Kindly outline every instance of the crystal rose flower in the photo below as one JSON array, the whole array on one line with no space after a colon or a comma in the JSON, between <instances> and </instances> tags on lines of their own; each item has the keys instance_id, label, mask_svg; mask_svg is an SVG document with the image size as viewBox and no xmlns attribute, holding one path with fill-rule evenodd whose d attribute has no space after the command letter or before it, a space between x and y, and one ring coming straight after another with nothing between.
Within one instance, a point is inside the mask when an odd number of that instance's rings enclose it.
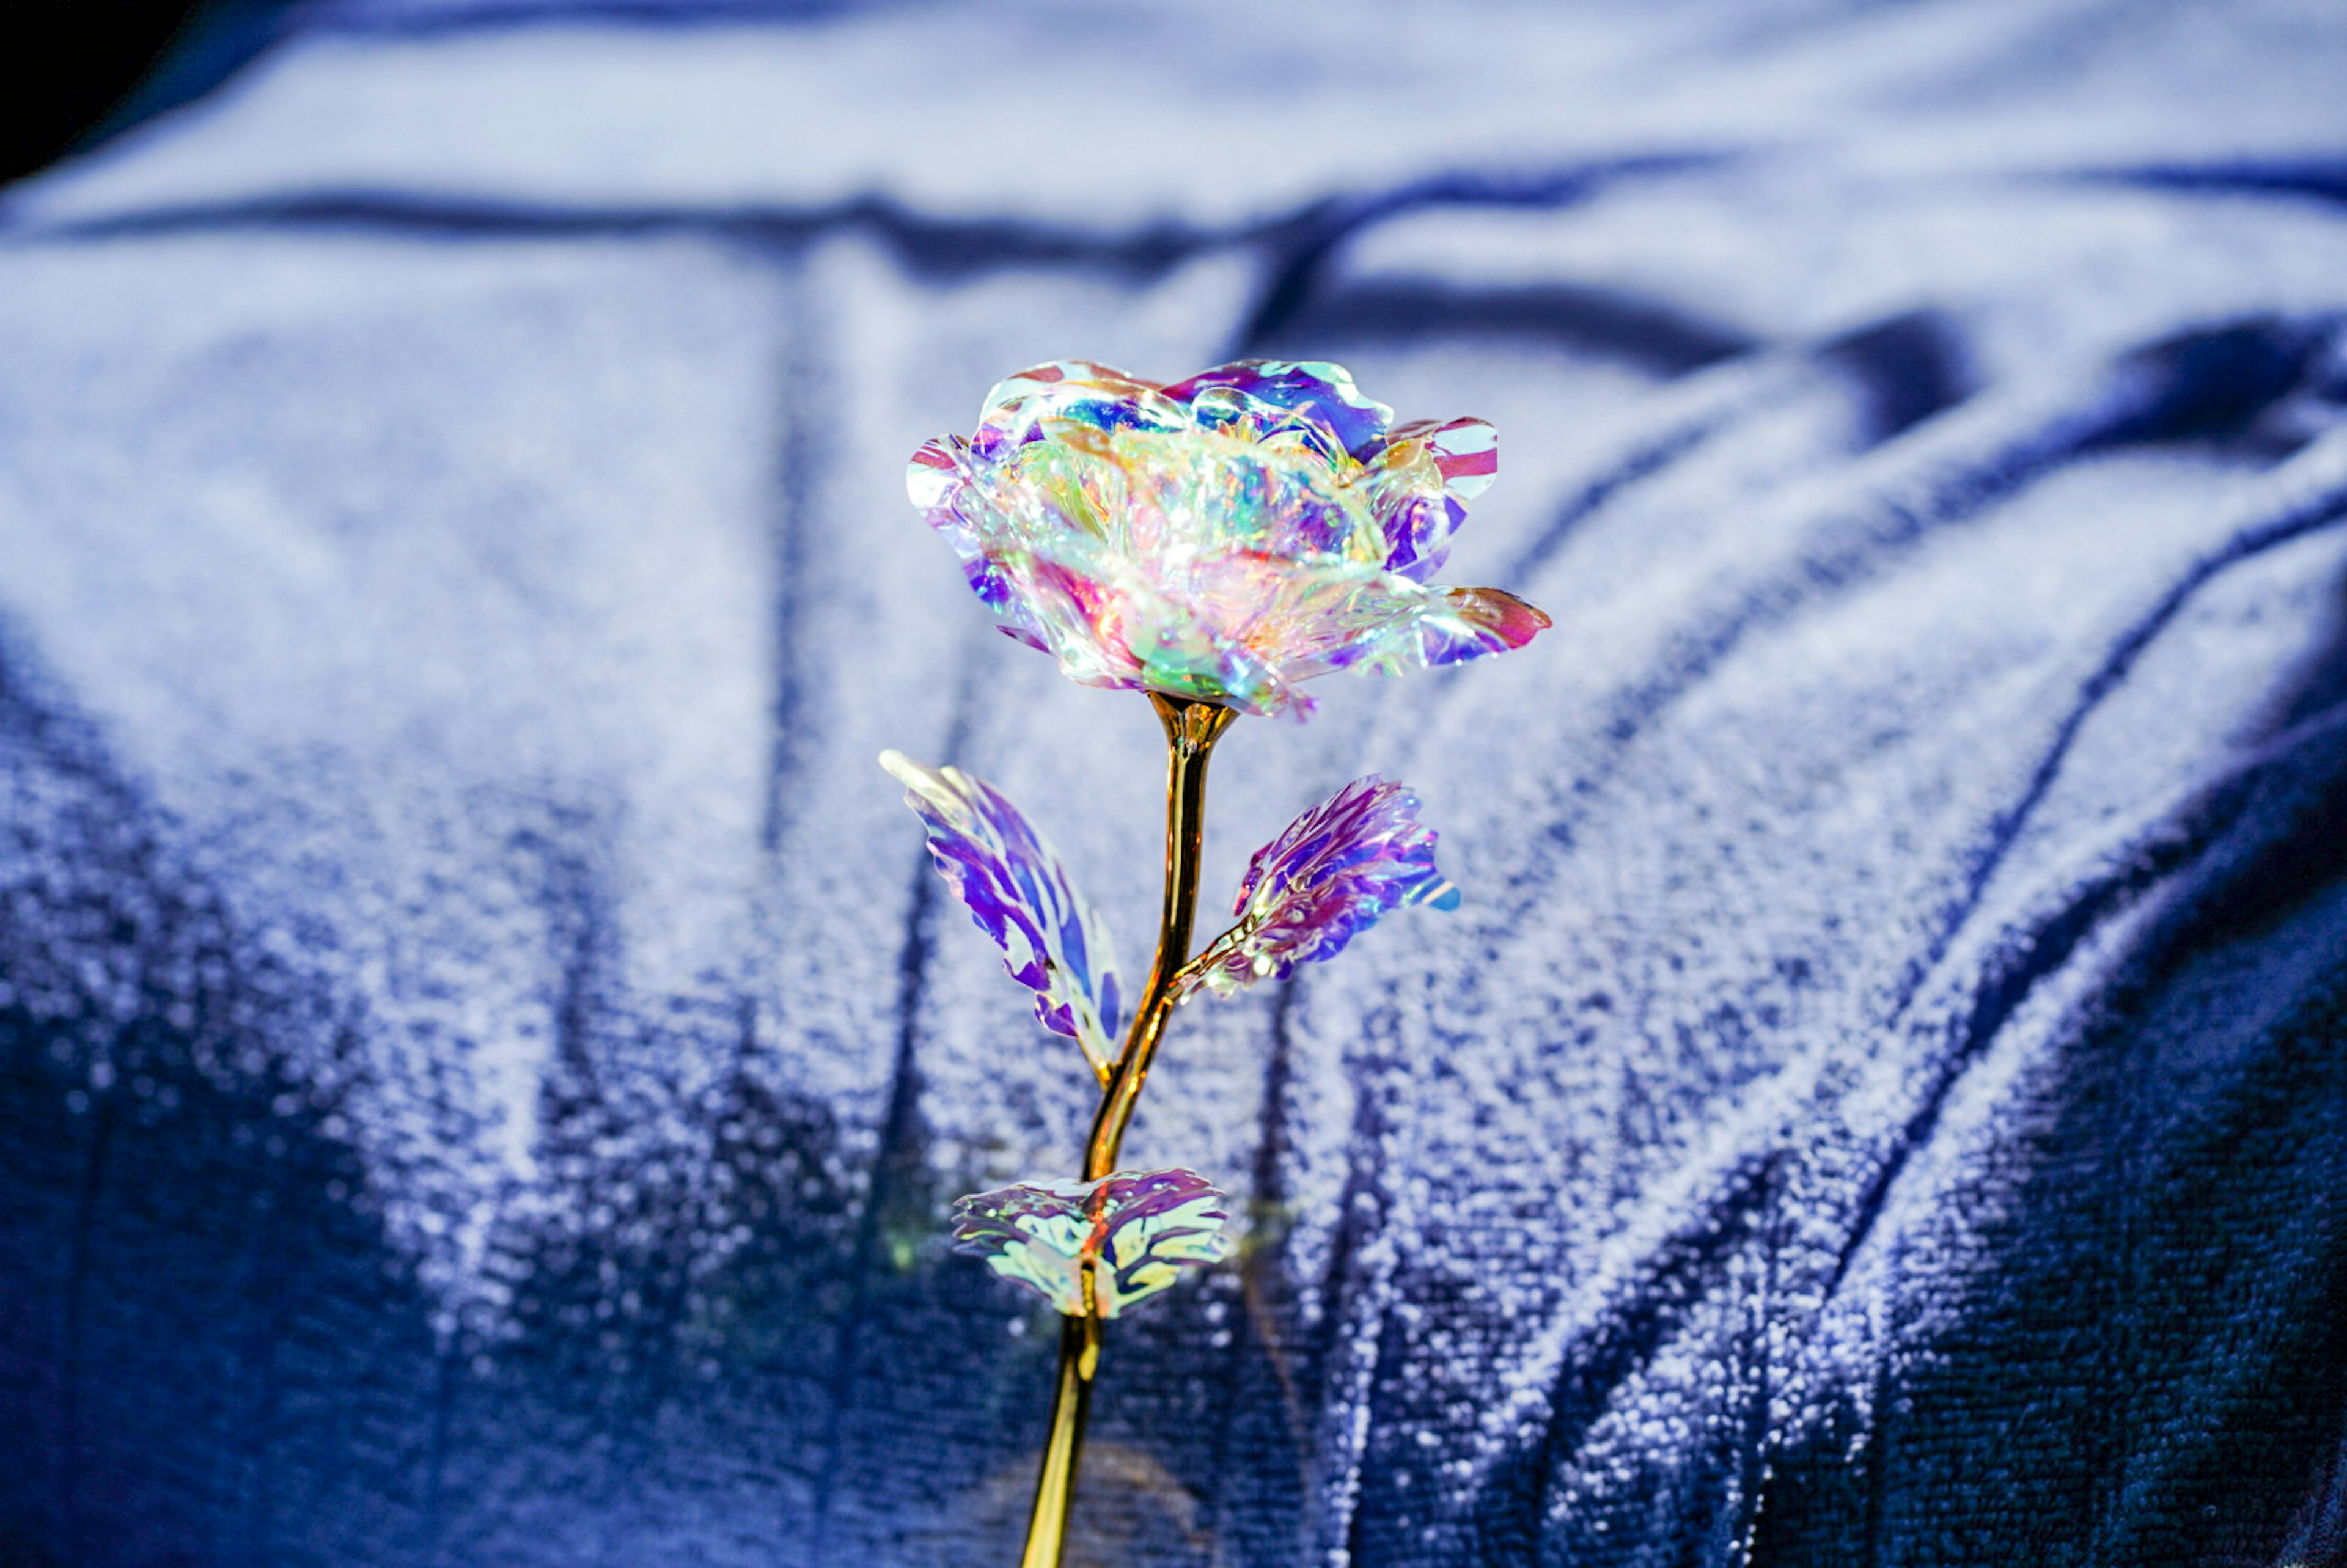
<instances>
[{"instance_id":1,"label":"crystal rose flower","mask_svg":"<svg viewBox=\"0 0 2347 1568\"><path fill-rule=\"evenodd\" d=\"M1302 717L1314 706L1297 684L1330 671L1438 666L1521 647L1551 622L1542 612L1504 590L1431 585L1470 501L1496 473L1496 432L1481 419L1393 425L1391 410L1363 396L1343 368L1320 363L1241 360L1163 386L1090 362L1066 361L1025 371L992 389L973 437L944 436L923 445L907 471L911 497L961 557L970 584L1007 633L1056 656L1067 675L1087 685L1147 690L1259 713Z\"/></svg>"}]
</instances>

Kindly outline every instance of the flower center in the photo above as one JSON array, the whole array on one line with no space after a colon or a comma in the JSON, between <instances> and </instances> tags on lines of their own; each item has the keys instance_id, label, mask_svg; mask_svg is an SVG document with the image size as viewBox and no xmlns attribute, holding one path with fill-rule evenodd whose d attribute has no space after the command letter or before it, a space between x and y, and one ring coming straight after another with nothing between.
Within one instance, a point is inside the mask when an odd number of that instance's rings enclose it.
<instances>
[{"instance_id":1,"label":"flower center","mask_svg":"<svg viewBox=\"0 0 2347 1568\"><path fill-rule=\"evenodd\" d=\"M1065 528L1082 532L1133 564L1146 564L1162 579L1237 554L1264 554L1294 560L1333 558L1374 565L1382 563L1386 542L1364 487L1355 484L1363 468L1348 457L1331 458L1285 432L1261 442L1215 431L1103 430L1071 422L1050 426L1047 437L1018 449L1009 494L1030 494Z\"/></svg>"}]
</instances>

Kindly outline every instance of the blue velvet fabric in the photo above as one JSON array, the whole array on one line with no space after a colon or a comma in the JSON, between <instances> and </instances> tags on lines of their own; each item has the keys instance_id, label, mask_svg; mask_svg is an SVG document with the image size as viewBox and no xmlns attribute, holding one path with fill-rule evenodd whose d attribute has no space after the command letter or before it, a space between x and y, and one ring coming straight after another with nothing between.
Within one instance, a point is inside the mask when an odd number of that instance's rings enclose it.
<instances>
[{"instance_id":1,"label":"blue velvet fabric","mask_svg":"<svg viewBox=\"0 0 2347 1568\"><path fill-rule=\"evenodd\" d=\"M1042 821L1135 958L1153 924L1162 763L1153 715L995 634L902 493L902 463L1014 368L1076 354L1168 380L1241 352L1337 359L1402 416L1489 416L1503 455L1448 575L1522 592L1557 620L1526 652L1399 682L1330 679L1309 726L1243 722L1214 763L1207 897L1298 809L1370 770L1416 789L1464 907L1400 914L1292 983L1180 1015L1130 1153L1214 1176L1245 1220L1237 1257L1114 1328L1080 1503L1078 1562L1158 1565L2318 1563L2347 1552L2347 22L2328 4L1973 0L957 7L323 0L226 87L5 198L0 240L0 1562L82 1568L999 1564L1014 1554L1048 1394L1052 1326L941 1237L956 1194L1073 1168L1090 1082L937 885L878 750L984 775Z\"/></svg>"}]
</instances>

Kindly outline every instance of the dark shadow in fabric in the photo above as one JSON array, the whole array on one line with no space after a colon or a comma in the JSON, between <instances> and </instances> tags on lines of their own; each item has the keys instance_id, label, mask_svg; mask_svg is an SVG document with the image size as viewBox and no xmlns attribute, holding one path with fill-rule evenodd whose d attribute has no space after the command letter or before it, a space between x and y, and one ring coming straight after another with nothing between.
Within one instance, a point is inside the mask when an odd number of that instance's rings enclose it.
<instances>
[{"instance_id":1,"label":"dark shadow in fabric","mask_svg":"<svg viewBox=\"0 0 2347 1568\"><path fill-rule=\"evenodd\" d=\"M2018 1169L1992 1177L2014 1184L1970 1299L1882 1364L1870 1426L1846 1408L1799 1449L1780 1456L1758 1523L1754 1562L1772 1565L1856 1563L2270 1563L2339 1443L2347 1385L2347 1245L2338 1225L2338 1196L2347 1172L2347 728L2333 715L2209 804L2198 872L2164 929L2140 951L2099 1026L2027 1092Z\"/></svg>"},{"instance_id":2,"label":"dark shadow in fabric","mask_svg":"<svg viewBox=\"0 0 2347 1568\"><path fill-rule=\"evenodd\" d=\"M958 279L1006 268L1061 265L1092 267L1122 277L1151 278L1210 247L1247 241L1255 231L1211 231L1159 223L1127 231L1099 231L1011 220L939 220L869 196L814 209L634 206L600 207L421 195L395 190L353 189L288 198L149 208L134 213L57 224L40 237L71 240L211 231L269 231L384 232L457 240L480 236L628 237L689 233L731 239L766 255L787 254L821 232L842 229L867 231L917 276L930 281Z\"/></svg>"},{"instance_id":3,"label":"dark shadow in fabric","mask_svg":"<svg viewBox=\"0 0 2347 1568\"><path fill-rule=\"evenodd\" d=\"M206 1072L206 1041L150 1015L104 1029L110 1086L93 1094L87 1020L41 1019L15 1009L0 1016L0 1122L11 1154L0 1186L1 1378L14 1419L0 1438L0 1536L9 1561L87 1567L327 1561L357 1545L343 1533L355 1518L372 1520L369 1544L342 1560L429 1562L439 1362L424 1294L395 1259L364 1202L358 1157L322 1129L333 1114L282 1073Z\"/></svg>"},{"instance_id":4,"label":"dark shadow in fabric","mask_svg":"<svg viewBox=\"0 0 2347 1568\"><path fill-rule=\"evenodd\" d=\"M1549 344L1594 357L1623 361L1662 377L1674 377L1751 350L1757 341L1727 325L1699 320L1666 304L1614 291L1563 283L1498 289L1469 289L1430 279L1398 279L1352 283L1305 301L1271 333L1249 344L1251 352L1324 352L1329 343L1416 342L1457 337L1503 338L1514 342Z\"/></svg>"},{"instance_id":5,"label":"dark shadow in fabric","mask_svg":"<svg viewBox=\"0 0 2347 1568\"><path fill-rule=\"evenodd\" d=\"M410 37L598 23L651 29L817 22L921 4L923 0L310 0L301 17L306 30Z\"/></svg>"},{"instance_id":6,"label":"dark shadow in fabric","mask_svg":"<svg viewBox=\"0 0 2347 1568\"><path fill-rule=\"evenodd\" d=\"M919 1141L897 1137L887 1162L900 1176L870 1189L822 1104L772 1087L753 1013L645 1025L616 1003L614 924L596 871L601 824L558 813L511 844L564 953L535 1153L564 1201L507 1220L487 1238L479 1274L505 1302L427 1286L384 1217L386 1203L432 1204L433 1184L358 1151L351 1136L365 1080L346 1021L241 935L219 899L170 862L151 806L113 772L97 733L0 661L0 787L12 838L0 861L0 1563L78 1568L441 1568L469 1563L635 1563L649 1542L743 1537L797 1561L820 1484L845 1489L837 1545L888 1539L899 1517L949 1516L1042 1419L1049 1336L985 1346L971 1326L1003 1319L998 1284L975 1263L937 1261L938 1192L908 1174ZM685 1061L714 1026L738 1032L736 1067L701 1098L599 1062ZM944 1444L933 1463L907 1475L894 1455L907 1428Z\"/></svg>"},{"instance_id":7,"label":"dark shadow in fabric","mask_svg":"<svg viewBox=\"0 0 2347 1568\"><path fill-rule=\"evenodd\" d=\"M629 235L686 232L730 236L764 251L788 249L828 230L864 227L883 241L918 277L945 280L1030 264L1090 266L1133 278L1151 278L1206 251L1233 246L1259 248L1267 258L1269 282L1230 353L1254 353L1318 294L1329 261L1343 241L1373 222L1424 208L1445 206L1551 207L1570 204L1615 181L1711 167L1719 159L1688 155L1573 167L1512 180L1464 175L1439 177L1372 195L1313 202L1299 210L1217 228L1162 221L1126 230L1097 230L1029 219L946 220L920 213L882 196L867 195L814 208L627 205L595 207L355 188L237 201L151 206L135 212L64 222L40 231L44 238L79 239L279 227L461 237L489 234Z\"/></svg>"},{"instance_id":8,"label":"dark shadow in fabric","mask_svg":"<svg viewBox=\"0 0 2347 1568\"><path fill-rule=\"evenodd\" d=\"M2249 193L2347 203L2347 160L2319 159L2250 160L2203 165L2157 165L2086 174L2086 179L2159 190Z\"/></svg>"},{"instance_id":9,"label":"dark shadow in fabric","mask_svg":"<svg viewBox=\"0 0 2347 1568\"><path fill-rule=\"evenodd\" d=\"M1472 1562L1497 1565L1614 1561L1632 1542L1605 1540L1611 1521L1567 1536L1547 1519L1551 1491L1611 1405L1620 1385L1655 1354L1726 1284L1735 1255L1765 1239L1779 1222L1784 1170L1781 1156L1760 1157L1730 1173L1700 1219L1662 1245L1623 1294L1623 1301L1567 1346L1546 1404L1550 1415L1541 1441L1493 1471L1475 1511ZM1668 1464L1668 1497L1657 1498L1689 1543L1688 1562L1727 1560L1696 1551L1696 1542L1735 1532L1734 1500L1746 1490L1735 1481L1765 1429L1765 1421L1725 1442L1707 1443L1699 1465Z\"/></svg>"},{"instance_id":10,"label":"dark shadow in fabric","mask_svg":"<svg viewBox=\"0 0 2347 1568\"><path fill-rule=\"evenodd\" d=\"M1620 181L1660 178L1717 167L1728 160L1725 154L1692 153L1595 161L1513 177L1462 172L1437 175L1379 192L1327 200L1263 226L1249 237L1265 246L1272 261L1268 280L1257 304L1235 339L1233 356L1259 352L1261 345L1276 340L1327 292L1331 265L1346 242L1374 225L1413 211L1447 207L1554 210L1570 207Z\"/></svg>"},{"instance_id":11,"label":"dark shadow in fabric","mask_svg":"<svg viewBox=\"0 0 2347 1568\"><path fill-rule=\"evenodd\" d=\"M2288 417L2292 404L2303 399L2335 405L2342 400L2342 373L2335 352L2341 324L2328 320L2271 316L2236 321L2188 332L2145 347L2122 363L2118 374L2155 390L2133 415L2102 434L2092 447L2185 443L2210 446L2243 457L2271 462L2289 456L2315 434L2305 421Z\"/></svg>"},{"instance_id":12,"label":"dark shadow in fabric","mask_svg":"<svg viewBox=\"0 0 2347 1568\"><path fill-rule=\"evenodd\" d=\"M1819 361L1850 376L1860 388L1865 412L1861 446L1869 447L1886 442L1967 399L1977 387L1961 330L1946 313L1932 310L1919 310L1898 314L1838 337L1819 349Z\"/></svg>"},{"instance_id":13,"label":"dark shadow in fabric","mask_svg":"<svg viewBox=\"0 0 2347 1568\"><path fill-rule=\"evenodd\" d=\"M219 902L167 866L142 801L108 769L92 730L34 693L19 661L0 662L0 782L17 838L0 895L0 1548L8 1562L76 1567L429 1559L441 1361L423 1291L388 1247L356 1153L340 1133L338 1096L291 1070L275 1043L282 1032L333 1033L282 972L241 951Z\"/></svg>"},{"instance_id":14,"label":"dark shadow in fabric","mask_svg":"<svg viewBox=\"0 0 2347 1568\"><path fill-rule=\"evenodd\" d=\"M2271 1564L2294 1518L2301 1562L2319 1564L2331 1461L2347 1441L2347 1239L2337 1205L2347 1177L2347 581L2328 645L2311 655L2243 739L2268 751L2193 807L2161 860L2179 868L2185 891L2116 989L2102 1025L2032 1097L2040 1122L1982 1291L1949 1320L1963 1327L1887 1362L1872 1396L1873 1426L1845 1406L1777 1464L1756 1533L1755 1563L1964 1562L2021 1552L2047 1563L2122 1561ZM2216 403L2235 425L2256 410ZM2264 357L2227 344L2222 362Z\"/></svg>"},{"instance_id":15,"label":"dark shadow in fabric","mask_svg":"<svg viewBox=\"0 0 2347 1568\"><path fill-rule=\"evenodd\" d=\"M2010 960L1985 975L1972 1015L1949 1059L1947 1081L1925 1100L1853 1214L1844 1263L1867 1236L1896 1176L1935 1132L1947 1088L2032 992L2107 915L2175 882L2187 889L2189 911L2143 948L2132 979L2114 1004L2111 1041L2084 1053L2134 1050L2129 1031L2164 1040L2178 1026L2149 1016L2170 976L2239 937L2226 962L2264 963L2275 972L2270 985L2249 984L2249 998L2282 1014L2271 1030L2296 1044L2277 1047L2280 1074L2302 1076L2320 1109L2294 1122L2313 1148L2331 1147L2315 1130L2347 1112L2347 1088L2289 1052L2315 1050L2333 1023L2333 974L2347 963L2347 900L2338 893L2347 831L2347 724L2329 707L2199 804L2183 829L2107 876L2084 886L2069 905L2013 946ZM1913 1483L1907 1493L1866 1477L1853 1452L1880 1455L1902 1440L1882 1411L1911 1412L1918 1406L1911 1381L1877 1390L1878 1430L1862 1428L1854 1409L1833 1414L1795 1454L1766 1456L1772 1477L1764 1498L1730 1524L1730 1538L1756 1525L1779 1563L2047 1561L2232 1561L2221 1556L2137 1556L2109 1531L2153 1528L2129 1513L2130 1499L2108 1496L2065 1519L2049 1503L2002 1513L2013 1487L2000 1471ZM2275 364L2273 341L2315 343L2319 336L2291 323L2260 323L2244 344L2229 326L2158 344L2122 364L2100 415L2040 463L2123 440L2199 441L2253 425L2303 381L2304 352ZM1483 1562L1679 1562L1649 1536L1647 1555L1620 1556L1619 1538L1559 1537L1539 1502L1555 1466L1575 1450L1575 1409L1603 1413L1610 1394L1676 1327L1647 1308L1672 1296L1658 1282L1635 1293L1639 1308L1570 1347L1553 1404L1552 1439L1539 1458L1494 1472L1481 1516ZM2013 807L1994 821L1963 908L1968 911L2058 770L2078 729L2192 596L2229 567L2340 519L2338 497L2319 497L2248 529L2200 563L2115 645L2105 667L2087 682L2036 775ZM2272 1544L2277 1511L2298 1504L2313 1465L2335 1440L2338 1404L2323 1380L2340 1369L2340 1347L2306 1326L2329 1323L2342 1309L2327 1260L2313 1258L2306 1313L2287 1316L2301 1337L2273 1353L2312 1386L2286 1452L2274 1457L2281 1480L2244 1489L2264 1501L2246 1513L2219 1503L2208 1517ZM2280 1198L2261 1184L2256 1162L2229 1162L2223 1140L2250 1132L2236 1122L2209 1142L2179 1134L2168 1179L2189 1190L2201 1176L2244 1189L2190 1200L2298 1216L2321 1189L2301 1171ZM2064 1236L2093 1184L2069 1170L2016 1202L2015 1281L2044 1262L2038 1250L2053 1245L2028 1225ZM2160 1339L2139 1348L2146 1377L2195 1370L2188 1356L2196 1337L2223 1338L2234 1320L2186 1291L2161 1299ZM1722 1523L1705 1495L1655 1499L1690 1562L1703 1560ZM2072 1450L2029 1459L2042 1477L2120 1478L2134 1454ZM2016 1342L1984 1353L1993 1366L2034 1358L2034 1378L2060 1376L2062 1345ZM2100 1274L2091 1244L2064 1249L2043 1283L2049 1293ZM2127 1390L2118 1370L2087 1360L2080 1409L2099 1412ZM2049 1089L2045 1114L2090 1119L2109 1113L2107 1094ZM2287 1278L2299 1266L2301 1243L2321 1254L2331 1233L2283 1230L2267 1276ZM2083 1345L2123 1302L2099 1298L2093 1312L2061 1317L2058 1341ZM2006 1428L1966 1431L1958 1425L1932 1439L1951 1454L1995 1448ZM2341 904L2304 932L2282 934L2276 911L2326 900ZM2255 1085L2260 1040L2236 1041L2246 1095L2270 1110ZM2186 1408L2191 1389L2167 1389L2131 1406L2139 1417ZM2108 1204L2133 1204L2133 1171L2101 1174ZM2198 1230L2172 1241L2172 1262L2182 1268L2210 1238ZM2104 1140L2121 1151L2159 1141L2133 1122ZM1761 1442L1764 1429L1723 1408L1719 1426ZM2169 1108L2155 1081L2142 1086L2137 1111ZM2342 661L2326 653L2309 661L2301 687ZM2068 1543L2115 1542L2112 1551L2065 1557ZM1819 1535L1803 1523L1838 1507L1839 1524ZM1738 1482L1729 1469L1714 1468L1719 1496L1732 1496ZM1901 1358L1884 1378L1921 1379L1911 1358ZM2308 951L2334 953L2329 968L2301 973ZM1731 1237L1719 1247L1716 1274L1740 1248ZM2024 1286L2014 1285L2025 1328L2033 1322ZM1952 1522L1942 1538L1931 1533L1934 1510ZM1911 1501L1917 1505L1903 1526L1885 1522ZM1992 1301L1978 1321L1998 1324L2001 1307ZM1814 1501L1839 1487L1842 1501L1828 1507ZM1666 1248L1654 1266L1663 1268L1685 1251ZM1714 1204L1725 1215L1737 1206L1724 1196ZM2279 711L2299 712L2304 705L2291 699ZM2275 893L2287 874L2300 880ZM1840 1286L1839 1267L1825 1292Z\"/></svg>"}]
</instances>

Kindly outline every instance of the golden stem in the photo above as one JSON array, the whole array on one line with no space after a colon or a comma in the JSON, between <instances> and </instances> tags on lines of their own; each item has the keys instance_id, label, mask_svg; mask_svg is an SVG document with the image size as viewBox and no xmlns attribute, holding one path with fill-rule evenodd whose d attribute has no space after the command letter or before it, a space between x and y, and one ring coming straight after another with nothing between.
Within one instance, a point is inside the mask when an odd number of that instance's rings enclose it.
<instances>
[{"instance_id":1,"label":"golden stem","mask_svg":"<svg viewBox=\"0 0 2347 1568\"><path fill-rule=\"evenodd\" d=\"M1166 733L1169 750L1165 884L1158 948L1126 1040L1109 1077L1086 1149L1084 1180L1096 1181L1111 1173L1176 996L1175 980L1186 962L1195 910L1207 768L1214 744L1236 714L1220 704L1150 692ZM1061 1568L1092 1383L1100 1358L1102 1321L1095 1308L1080 1317L1064 1316L1051 1432L1040 1468L1021 1568ZM1088 1308L1093 1307L1093 1278L1088 1266L1083 1274Z\"/></svg>"},{"instance_id":2,"label":"golden stem","mask_svg":"<svg viewBox=\"0 0 2347 1568\"><path fill-rule=\"evenodd\" d=\"M1038 1480L1021 1568L1060 1568L1098 1355L1100 1319L1094 1317L1063 1317L1056 1393L1049 1438Z\"/></svg>"},{"instance_id":3,"label":"golden stem","mask_svg":"<svg viewBox=\"0 0 2347 1568\"><path fill-rule=\"evenodd\" d=\"M1154 962L1088 1141L1084 1180L1096 1180L1112 1173L1175 998L1174 981L1187 960L1195 910L1207 771L1214 745L1235 717L1236 711L1218 704L1150 692L1169 740L1166 870L1160 938Z\"/></svg>"}]
</instances>

